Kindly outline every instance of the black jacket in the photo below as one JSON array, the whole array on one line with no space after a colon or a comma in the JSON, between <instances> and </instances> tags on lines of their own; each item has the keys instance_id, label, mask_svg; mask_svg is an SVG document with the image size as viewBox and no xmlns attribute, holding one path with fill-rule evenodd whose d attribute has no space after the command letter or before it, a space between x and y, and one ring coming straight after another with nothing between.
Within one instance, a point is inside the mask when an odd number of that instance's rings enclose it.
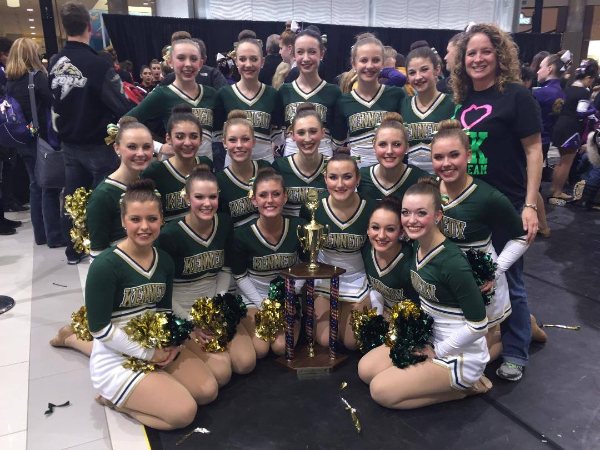
<instances>
[{"instance_id":1,"label":"black jacket","mask_svg":"<svg viewBox=\"0 0 600 450\"><path fill-rule=\"evenodd\" d=\"M110 123L115 123L123 115L132 108L133 104L124 95L121 81L110 62L100 56L87 44L67 40L64 48L52 59L49 74L50 89L53 96L52 107L53 113L57 115L55 123L61 140L68 144L103 144L106 136L106 126Z\"/></svg>"},{"instance_id":2,"label":"black jacket","mask_svg":"<svg viewBox=\"0 0 600 450\"><path fill-rule=\"evenodd\" d=\"M277 54L270 54L266 55L264 64L260 71L259 76L259 81L270 86L272 82L273 77L278 66L282 61L281 55Z\"/></svg>"},{"instance_id":3,"label":"black jacket","mask_svg":"<svg viewBox=\"0 0 600 450\"><path fill-rule=\"evenodd\" d=\"M39 127L39 133L42 138L47 140L47 129L48 121L47 114L49 111L52 100L52 96L48 84L48 79L45 73L39 71L34 74L34 91L38 115ZM28 87L29 81L29 73L16 80L9 80L7 83L7 94L14 98L20 105L27 122L32 122L33 119Z\"/></svg>"},{"instance_id":4,"label":"black jacket","mask_svg":"<svg viewBox=\"0 0 600 450\"><path fill-rule=\"evenodd\" d=\"M227 81L223 74L216 68L209 66L203 65L196 76L196 82L199 84L206 85L212 87L216 90L218 90L222 87L228 85ZM175 80L175 73L171 73L166 75L160 85L167 85L172 84Z\"/></svg>"}]
</instances>

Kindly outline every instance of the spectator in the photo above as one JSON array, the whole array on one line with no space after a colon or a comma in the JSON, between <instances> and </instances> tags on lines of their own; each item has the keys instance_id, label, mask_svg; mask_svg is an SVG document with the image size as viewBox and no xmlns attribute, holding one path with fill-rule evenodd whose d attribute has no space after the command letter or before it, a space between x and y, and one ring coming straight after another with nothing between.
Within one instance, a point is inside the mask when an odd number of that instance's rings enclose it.
<instances>
[{"instance_id":1,"label":"spectator","mask_svg":"<svg viewBox=\"0 0 600 450\"><path fill-rule=\"evenodd\" d=\"M33 82L36 108L39 124L38 134L48 142L48 115L51 102L51 95L48 85L47 73L39 58L39 48L33 40L26 38L19 38L14 43L9 54L6 72L8 80L7 87L7 92L19 102L27 122L33 122L33 106L30 101L29 88L29 73L34 72ZM61 189L42 188L36 183L35 174L35 169L37 153L35 141L28 145L17 147L17 151L24 161L29 179L30 205L30 211L35 243L39 245L47 244L51 248L66 246L68 240L63 234L61 229L60 198Z\"/></svg>"},{"instance_id":2,"label":"spectator","mask_svg":"<svg viewBox=\"0 0 600 450\"><path fill-rule=\"evenodd\" d=\"M265 62L259 74L259 81L270 86L277 67L283 60L279 54L279 46L280 36L277 34L272 34L267 38L266 45L266 51Z\"/></svg>"},{"instance_id":3,"label":"spectator","mask_svg":"<svg viewBox=\"0 0 600 450\"><path fill-rule=\"evenodd\" d=\"M131 104L124 95L122 83L113 66L105 59L97 54L89 45L91 30L90 16L86 7L79 3L67 2L60 9L60 18L67 35L67 41L64 47L50 63L49 81L53 97L52 106L54 122L62 142L65 159L66 178L65 195L73 194L78 187L93 188L118 167L118 159L115 153L104 141L107 124L115 122L131 108ZM78 264L84 255L77 252L70 243L66 250L67 262L71 264ZM71 228L71 221L65 214L63 224L65 233Z\"/></svg>"}]
</instances>

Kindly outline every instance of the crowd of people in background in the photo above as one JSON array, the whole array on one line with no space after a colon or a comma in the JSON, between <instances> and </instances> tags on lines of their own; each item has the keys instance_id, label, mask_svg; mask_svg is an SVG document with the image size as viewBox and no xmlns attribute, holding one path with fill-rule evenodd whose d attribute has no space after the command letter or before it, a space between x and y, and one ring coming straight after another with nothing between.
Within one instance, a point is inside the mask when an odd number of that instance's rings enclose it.
<instances>
[{"instance_id":1,"label":"crowd of people in background","mask_svg":"<svg viewBox=\"0 0 600 450\"><path fill-rule=\"evenodd\" d=\"M596 113L600 105L599 63L592 59L573 62L569 51L539 53L525 65L511 36L494 25L475 24L449 39L444 58L424 40L413 42L406 57L368 32L359 35L348 53L351 68L333 80L324 80L322 66L327 60L327 39L315 25L259 38L252 30L242 30L230 53L219 56L216 67L208 67L205 42L185 31L175 32L161 55L134 71L131 62L119 61L112 47L96 53L89 45L90 17L84 5L69 2L61 7L60 16L68 41L44 67L32 39L0 40L2 89L21 104L27 121L32 118L28 86L32 71L41 136L47 139L50 128L57 131L65 161L65 189L39 187L35 179L36 144L1 149L0 235L14 234L22 222L6 219L3 212L30 209L35 244L64 248L68 264L77 264L87 257L68 239L72 221L61 209L61 199L82 187L93 190L86 210L92 260L84 293L93 343L80 341L67 324L50 343L90 355L92 379L100 404L115 408L156 429L174 429L191 423L197 407L214 400L233 373L248 374L269 351L284 354L283 334L270 344L256 337L255 317L276 273L297 263L303 256L295 229L307 221L303 209L309 187L319 191L318 221L329 226L330 234L319 261L347 269L340 279L339 342L350 351L358 346L350 326L351 313L366 306L387 317L393 305L408 297L434 318L433 344L422 349L426 361L403 369L394 366L384 345L364 355L357 369L375 401L389 408L410 409L485 392L493 385L482 373L489 361L502 358L496 375L503 380L519 381L528 363L530 342L547 340L529 309L523 277L523 255L536 237L550 238L545 205L598 209L600 174ZM125 321L149 309L171 309L185 317L195 298L231 292L240 294L248 310L226 352L213 355L199 345L209 339L201 329L182 347L151 350L134 343L122 330ZM317 344L328 346L330 282L315 283L315 332ZM498 264L495 281L477 286L463 252L474 248L489 253ZM20 159L30 179L28 195L18 195L10 174ZM164 369L146 374L122 367L124 355L145 359ZM106 141L109 124L118 130L111 146ZM542 197L542 181L550 182L548 199ZM494 296L488 307L481 300L481 292ZM550 159L550 149L558 150L558 161Z\"/></svg>"}]
</instances>

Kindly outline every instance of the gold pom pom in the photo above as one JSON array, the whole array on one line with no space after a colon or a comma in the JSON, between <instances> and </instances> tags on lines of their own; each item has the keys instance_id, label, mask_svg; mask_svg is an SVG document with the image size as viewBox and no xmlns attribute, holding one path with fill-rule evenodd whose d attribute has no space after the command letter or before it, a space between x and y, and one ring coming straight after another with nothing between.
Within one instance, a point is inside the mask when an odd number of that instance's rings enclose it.
<instances>
[{"instance_id":1,"label":"gold pom pom","mask_svg":"<svg viewBox=\"0 0 600 450\"><path fill-rule=\"evenodd\" d=\"M119 130L119 126L115 124L111 123L110 122L107 126L107 137L104 138L106 145L111 145L116 142L115 141Z\"/></svg>"},{"instance_id":2,"label":"gold pom pom","mask_svg":"<svg viewBox=\"0 0 600 450\"><path fill-rule=\"evenodd\" d=\"M227 348L227 324L224 316L221 310L215 304L211 298L205 297L201 297L196 300L190 311L190 317L195 326L200 329L207 332L214 337L203 346L204 351L213 353L218 352L224 352Z\"/></svg>"},{"instance_id":3,"label":"gold pom pom","mask_svg":"<svg viewBox=\"0 0 600 450\"><path fill-rule=\"evenodd\" d=\"M285 319L283 304L276 300L267 298L262 303L260 311L256 312L255 319L256 326L255 333L257 337L267 342L274 342L278 334L284 329Z\"/></svg>"},{"instance_id":4,"label":"gold pom pom","mask_svg":"<svg viewBox=\"0 0 600 450\"><path fill-rule=\"evenodd\" d=\"M168 326L168 320L167 315L163 312L152 312L150 311L133 318L125 325L124 330L127 335L134 341L146 348L164 348L170 346L170 332Z\"/></svg>"},{"instance_id":5,"label":"gold pom pom","mask_svg":"<svg viewBox=\"0 0 600 450\"><path fill-rule=\"evenodd\" d=\"M87 229L86 218L86 211L87 203L92 192L93 191L80 187L71 195L67 195L65 198L65 209L67 214L71 217L73 225L69 233L75 249L79 253L90 253L90 244L89 233Z\"/></svg>"},{"instance_id":6,"label":"gold pom pom","mask_svg":"<svg viewBox=\"0 0 600 450\"><path fill-rule=\"evenodd\" d=\"M86 307L82 306L79 310L76 311L71 314L71 327L79 340L88 341L92 341L93 338L89 330Z\"/></svg>"},{"instance_id":7,"label":"gold pom pom","mask_svg":"<svg viewBox=\"0 0 600 450\"><path fill-rule=\"evenodd\" d=\"M146 373L153 372L156 368L156 364L148 361L133 357L128 357L126 361L122 365L124 368L129 369L135 372L141 372Z\"/></svg>"},{"instance_id":8,"label":"gold pom pom","mask_svg":"<svg viewBox=\"0 0 600 450\"><path fill-rule=\"evenodd\" d=\"M410 300L404 300L398 303L397 303L392 306L390 316L390 327L385 339L385 343L388 347L392 347L396 343L397 337L396 320L401 317L405 320L410 317L417 319L421 317L421 310L417 304Z\"/></svg>"}]
</instances>

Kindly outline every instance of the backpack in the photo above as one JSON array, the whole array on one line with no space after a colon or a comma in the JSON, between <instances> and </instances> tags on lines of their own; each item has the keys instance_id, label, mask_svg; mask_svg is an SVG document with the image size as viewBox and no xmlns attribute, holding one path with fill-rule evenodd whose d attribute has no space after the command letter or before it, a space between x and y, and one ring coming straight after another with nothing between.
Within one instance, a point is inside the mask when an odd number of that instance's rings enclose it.
<instances>
[{"instance_id":1,"label":"backpack","mask_svg":"<svg viewBox=\"0 0 600 450\"><path fill-rule=\"evenodd\" d=\"M34 142L34 138L27 122L25 118L21 107L17 101L8 94L0 96L0 146L12 147L30 144Z\"/></svg>"}]
</instances>

